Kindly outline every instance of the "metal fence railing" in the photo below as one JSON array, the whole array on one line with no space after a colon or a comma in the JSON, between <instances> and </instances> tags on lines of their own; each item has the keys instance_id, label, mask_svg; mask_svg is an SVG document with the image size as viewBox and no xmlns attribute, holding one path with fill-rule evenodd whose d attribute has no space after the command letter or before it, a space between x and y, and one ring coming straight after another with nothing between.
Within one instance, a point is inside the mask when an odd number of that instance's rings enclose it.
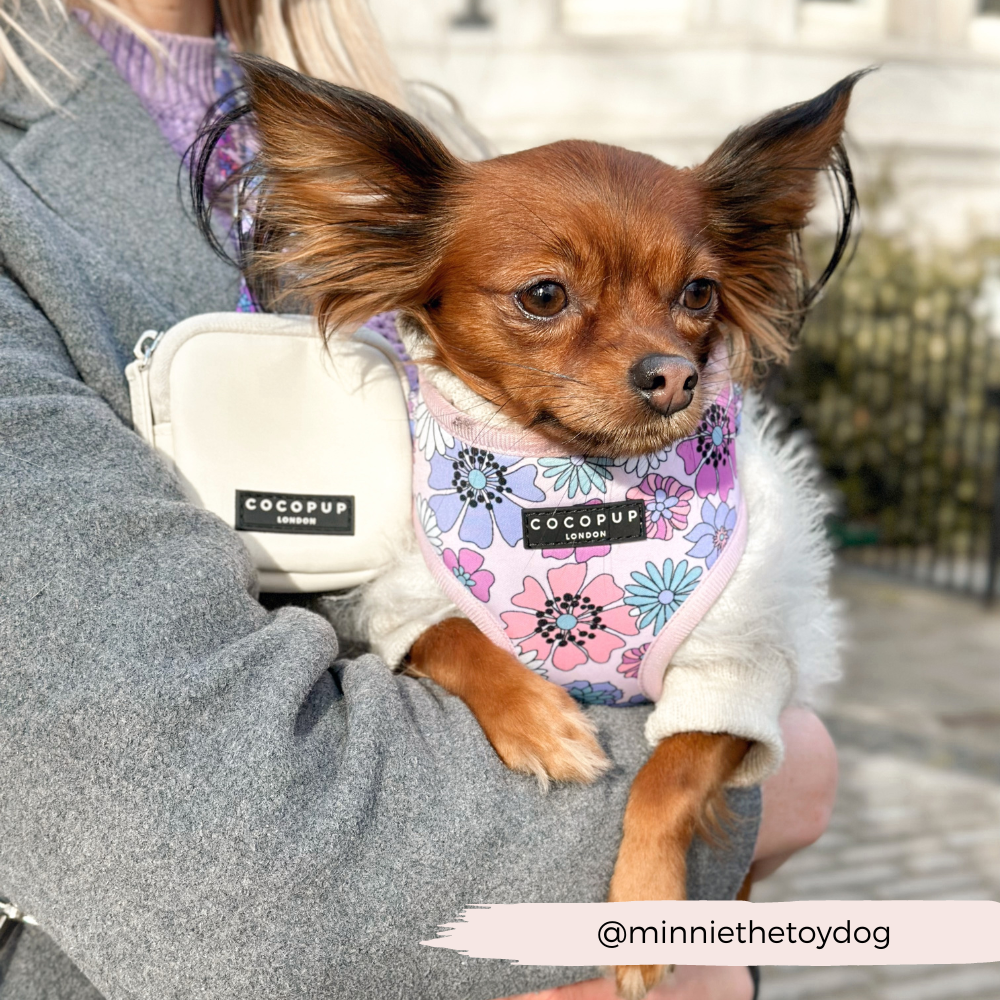
<instances>
[{"instance_id":1,"label":"metal fence railing","mask_svg":"<svg viewBox=\"0 0 1000 1000\"><path fill-rule=\"evenodd\" d=\"M788 408L794 426L807 428L815 442L822 462L843 501L830 529L845 558L907 575L914 579L987 596L993 592L993 570L1000 555L1000 464L1000 279L991 270L989 247L929 258L883 238L866 236L849 268L807 320L792 366L769 387L769 393Z\"/></svg>"}]
</instances>

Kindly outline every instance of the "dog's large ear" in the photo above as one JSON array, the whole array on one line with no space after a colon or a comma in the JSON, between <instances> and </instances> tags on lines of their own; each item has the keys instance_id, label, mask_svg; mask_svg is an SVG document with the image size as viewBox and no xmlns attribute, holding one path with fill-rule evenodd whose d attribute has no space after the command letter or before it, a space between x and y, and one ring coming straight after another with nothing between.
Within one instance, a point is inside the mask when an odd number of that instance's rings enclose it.
<instances>
[{"instance_id":1,"label":"dog's large ear","mask_svg":"<svg viewBox=\"0 0 1000 1000\"><path fill-rule=\"evenodd\" d=\"M247 94L260 145L255 168L259 180L251 184L254 227L247 263L255 291L270 305L289 295L309 305L326 333L339 324L356 324L378 312L395 308L418 308L430 292L428 285L440 261L447 229L449 196L467 173L467 165L453 157L427 128L411 116L375 96L305 77L263 57L243 56L238 60L244 72Z\"/></svg>"},{"instance_id":2,"label":"dog's large ear","mask_svg":"<svg viewBox=\"0 0 1000 1000\"><path fill-rule=\"evenodd\" d=\"M708 213L708 235L726 270L720 289L723 317L735 340L733 361L737 374L747 377L757 360L786 360L807 308L844 255L857 205L855 190L842 139L845 118L854 84L867 70L850 75L814 99L778 111L731 134L696 172L704 191ZM815 202L819 176L825 169L831 172L840 204L840 219L834 253L822 276L811 289L808 285L798 237Z\"/></svg>"}]
</instances>

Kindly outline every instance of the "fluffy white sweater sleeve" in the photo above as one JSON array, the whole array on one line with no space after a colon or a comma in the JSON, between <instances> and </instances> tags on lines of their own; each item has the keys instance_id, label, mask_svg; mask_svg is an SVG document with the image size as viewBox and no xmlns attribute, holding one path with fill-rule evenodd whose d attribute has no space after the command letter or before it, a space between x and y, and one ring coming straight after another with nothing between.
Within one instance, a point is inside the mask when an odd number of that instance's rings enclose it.
<instances>
[{"instance_id":1,"label":"fluffy white sweater sleeve","mask_svg":"<svg viewBox=\"0 0 1000 1000\"><path fill-rule=\"evenodd\" d=\"M772 774L782 762L783 746L777 718L791 702L810 704L820 687L836 678L838 669L838 613L827 588L832 559L823 528L829 505L818 485L815 464L800 440L780 441L773 418L752 394L747 395L737 449L737 466L750 520L746 551L721 596L678 649L665 674L663 691L645 729L651 745L674 733L692 731L726 733L751 739L752 747L730 784L754 785ZM427 628L443 619L463 614L442 594L410 535L401 548L398 560L360 593L355 608L350 630L392 666L399 664L414 641Z\"/></svg>"},{"instance_id":2,"label":"fluffy white sweater sleeve","mask_svg":"<svg viewBox=\"0 0 1000 1000\"><path fill-rule=\"evenodd\" d=\"M838 614L828 588L832 559L823 524L830 505L818 486L816 464L800 439L780 442L773 419L755 397L748 395L737 450L738 471L748 509L749 527L746 551L722 594L674 655L665 675L663 692L647 724L646 733L652 744L674 733L687 731L726 732L754 742L731 784L756 784L774 772L782 762L783 746L777 719L790 702L811 704L821 686L835 679L838 673Z\"/></svg>"}]
</instances>

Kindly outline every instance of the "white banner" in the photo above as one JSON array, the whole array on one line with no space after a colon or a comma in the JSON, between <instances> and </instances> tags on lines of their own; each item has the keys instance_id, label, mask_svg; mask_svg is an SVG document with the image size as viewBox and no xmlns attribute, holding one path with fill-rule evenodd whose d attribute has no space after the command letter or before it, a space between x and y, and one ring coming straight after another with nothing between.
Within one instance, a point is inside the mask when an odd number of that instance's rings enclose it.
<instances>
[{"instance_id":1,"label":"white banner","mask_svg":"<svg viewBox=\"0 0 1000 1000\"><path fill-rule=\"evenodd\" d=\"M421 942L427 946L452 949L473 957L504 959L524 965L595 966L631 964L746 965L865 965L978 963L1000 961L1000 901L808 901L773 903L714 901L554 904L499 904L466 908L457 922L440 927L437 939Z\"/></svg>"}]
</instances>

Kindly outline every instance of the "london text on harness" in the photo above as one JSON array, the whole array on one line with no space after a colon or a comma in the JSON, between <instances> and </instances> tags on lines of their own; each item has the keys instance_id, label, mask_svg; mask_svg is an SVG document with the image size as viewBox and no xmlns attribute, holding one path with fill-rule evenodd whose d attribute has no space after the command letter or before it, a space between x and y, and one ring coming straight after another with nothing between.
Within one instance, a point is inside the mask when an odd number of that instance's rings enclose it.
<instances>
[{"instance_id":1,"label":"london text on harness","mask_svg":"<svg viewBox=\"0 0 1000 1000\"><path fill-rule=\"evenodd\" d=\"M614 544L622 542L642 540L647 537L644 503L638 499L621 502L576 505L569 507L522 509L523 544L526 549L574 547L596 544Z\"/></svg>"}]
</instances>

